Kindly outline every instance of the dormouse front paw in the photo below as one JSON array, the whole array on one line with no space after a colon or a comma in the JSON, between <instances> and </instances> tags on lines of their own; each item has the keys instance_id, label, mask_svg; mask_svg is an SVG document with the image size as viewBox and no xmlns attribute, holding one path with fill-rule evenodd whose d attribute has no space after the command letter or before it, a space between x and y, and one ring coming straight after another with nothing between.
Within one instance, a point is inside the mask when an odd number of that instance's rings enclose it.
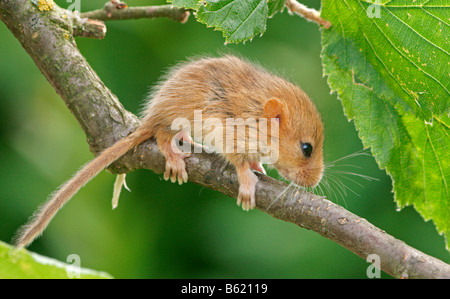
<instances>
[{"instance_id":1,"label":"dormouse front paw","mask_svg":"<svg viewBox=\"0 0 450 299\"><path fill-rule=\"evenodd\" d=\"M236 167L236 170L238 175L239 185L239 192L237 200L237 205L241 205L243 209L247 211L256 207L256 201L255 197L256 185L258 181L258 177L252 172L249 164L245 162L244 166Z\"/></svg>"}]
</instances>

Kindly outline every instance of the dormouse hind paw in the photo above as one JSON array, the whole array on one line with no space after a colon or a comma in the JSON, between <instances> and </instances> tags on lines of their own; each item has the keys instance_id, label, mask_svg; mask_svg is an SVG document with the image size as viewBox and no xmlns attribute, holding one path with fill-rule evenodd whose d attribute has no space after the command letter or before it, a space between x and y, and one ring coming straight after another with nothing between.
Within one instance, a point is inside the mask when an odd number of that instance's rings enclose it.
<instances>
[{"instance_id":1,"label":"dormouse hind paw","mask_svg":"<svg viewBox=\"0 0 450 299\"><path fill-rule=\"evenodd\" d=\"M173 140L182 140L190 142L189 136L187 136L184 132L180 132L173 137L167 136L162 136L158 134L156 137L159 148L161 152L165 158L165 165L164 180L170 180L174 183L178 181L179 184L186 183L188 180L188 175L186 169L186 165L184 159L191 156L191 152L184 152L179 150L175 147L173 147Z\"/></svg>"},{"instance_id":2,"label":"dormouse hind paw","mask_svg":"<svg viewBox=\"0 0 450 299\"><path fill-rule=\"evenodd\" d=\"M164 175L164 179L167 180L170 178L171 182L174 183L178 181L179 184L186 183L188 180L188 175L185 168L186 166L184 159L188 156L184 155L175 154L174 156L169 156L171 157L166 158L166 162Z\"/></svg>"}]
</instances>

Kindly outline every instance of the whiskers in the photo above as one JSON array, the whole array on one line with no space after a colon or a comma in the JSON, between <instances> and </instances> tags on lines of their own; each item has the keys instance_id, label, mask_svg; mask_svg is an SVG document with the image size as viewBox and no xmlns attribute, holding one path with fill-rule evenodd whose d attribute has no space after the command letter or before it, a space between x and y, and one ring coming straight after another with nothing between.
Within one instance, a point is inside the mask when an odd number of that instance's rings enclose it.
<instances>
[{"instance_id":1,"label":"whiskers","mask_svg":"<svg viewBox=\"0 0 450 299\"><path fill-rule=\"evenodd\" d=\"M283 197L287 194L288 191L290 191L290 193L288 197L289 199L293 200L292 192L293 193L296 189L297 191L298 186L292 182L290 182L286 188L281 192L280 192L277 196L270 204L267 209L269 209ZM281 179L285 181L285 179L283 178Z\"/></svg>"},{"instance_id":2,"label":"whiskers","mask_svg":"<svg viewBox=\"0 0 450 299\"><path fill-rule=\"evenodd\" d=\"M332 201L339 202L339 198L343 200L345 206L347 206L345 199L351 194L361 198L360 194L355 191L352 186L358 186L358 188L363 188L365 187L361 180L368 181L377 181L378 179L358 172L364 169L357 165L347 163L348 160L354 158L362 156L372 156L367 150L361 150L325 164L323 177L320 183L314 188L313 192L316 191L320 195L325 196Z\"/></svg>"},{"instance_id":3,"label":"whiskers","mask_svg":"<svg viewBox=\"0 0 450 299\"><path fill-rule=\"evenodd\" d=\"M322 180L314 187L304 187L296 185L295 183L286 181L281 175L279 179L288 183L287 187L272 201L268 208L270 208L281 199L285 200L289 205L295 198L295 191L301 189L307 192L326 197L330 200L337 203L341 200L346 208L347 207L346 198L352 195L359 197L361 197L357 190L365 188L364 181L378 181L378 179L365 174L359 173L364 171L363 167L347 162L351 159L363 156L371 156L370 152L366 150L359 151L325 164Z\"/></svg>"},{"instance_id":4,"label":"whiskers","mask_svg":"<svg viewBox=\"0 0 450 299\"><path fill-rule=\"evenodd\" d=\"M364 149L350 154L346 156L342 157L331 162L325 164L325 168L335 166L336 163L339 162L352 158L354 158L360 156L371 156L371 155L368 151L368 149Z\"/></svg>"}]
</instances>

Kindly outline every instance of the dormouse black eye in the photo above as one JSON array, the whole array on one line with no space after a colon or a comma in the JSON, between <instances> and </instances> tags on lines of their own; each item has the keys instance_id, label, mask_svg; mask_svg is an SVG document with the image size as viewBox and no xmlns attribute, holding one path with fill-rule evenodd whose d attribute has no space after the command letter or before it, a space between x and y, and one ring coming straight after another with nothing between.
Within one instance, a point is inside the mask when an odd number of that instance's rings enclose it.
<instances>
[{"instance_id":1,"label":"dormouse black eye","mask_svg":"<svg viewBox=\"0 0 450 299\"><path fill-rule=\"evenodd\" d=\"M309 158L311 156L313 149L312 145L309 143L301 143L301 148L303 153L306 158Z\"/></svg>"}]
</instances>

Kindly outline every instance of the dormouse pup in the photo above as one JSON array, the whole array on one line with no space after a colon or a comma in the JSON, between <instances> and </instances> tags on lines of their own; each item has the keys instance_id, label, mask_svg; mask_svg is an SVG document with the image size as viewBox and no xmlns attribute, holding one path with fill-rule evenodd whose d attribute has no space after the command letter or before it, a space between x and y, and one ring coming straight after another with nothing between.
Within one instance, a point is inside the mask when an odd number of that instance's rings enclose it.
<instances>
[{"instance_id":1,"label":"dormouse pup","mask_svg":"<svg viewBox=\"0 0 450 299\"><path fill-rule=\"evenodd\" d=\"M265 173L262 163L268 154L261 150L277 151L277 159L271 163L285 178L300 186L316 186L321 179L323 172L323 125L318 112L309 98L300 88L285 80L234 56L228 55L220 58L204 58L181 64L172 69L149 97L148 104L140 125L133 133L106 149L77 173L58 190L35 214L31 221L20 230L16 244L20 248L28 245L44 230L54 215L78 190L101 171L133 148L149 138L154 137L166 161L164 178L181 183L187 182L188 176L184 159L190 156L189 152L179 150L174 140L190 143L204 144L206 139L216 139L207 146L217 152L236 168L239 184L239 193L237 201L245 211L255 207L255 190L258 179L251 169ZM228 131L237 124L228 125L230 119L255 120L243 131L234 130ZM204 122L215 120L215 126L196 128L195 123L199 112ZM173 130L173 124L180 119L187 120L191 125L190 129ZM251 148L252 141L257 141L261 148ZM269 120L266 124L266 129L261 131L263 119ZM244 146L239 149L239 142L243 142ZM224 141L234 141L231 146ZM217 122L223 127L217 130ZM266 134L264 143L262 133Z\"/></svg>"}]
</instances>

